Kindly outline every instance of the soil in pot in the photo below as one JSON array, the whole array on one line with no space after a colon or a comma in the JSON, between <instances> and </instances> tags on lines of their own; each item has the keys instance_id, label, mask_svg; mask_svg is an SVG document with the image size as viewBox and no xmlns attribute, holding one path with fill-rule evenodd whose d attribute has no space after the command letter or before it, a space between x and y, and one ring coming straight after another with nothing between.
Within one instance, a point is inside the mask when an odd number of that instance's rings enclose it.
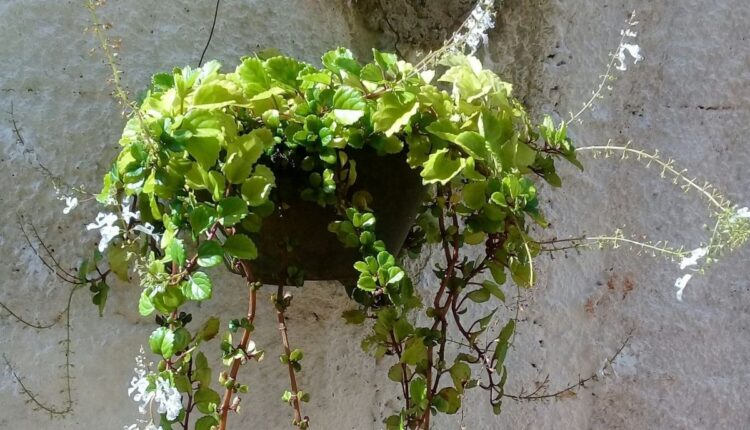
<instances>
[{"instance_id":1,"label":"soil in pot","mask_svg":"<svg viewBox=\"0 0 750 430\"><path fill-rule=\"evenodd\" d=\"M275 170L277 185L277 201L283 202L284 210L277 210L263 221L261 232L254 235L260 254L253 266L257 276L265 283L275 283L286 278L282 273L287 265L291 263L303 269L305 280L336 280L348 286L356 282L357 274L352 265L360 256L357 248L346 248L328 228L330 222L341 219L333 207L322 207L316 203L303 200L300 196L300 191L305 185L305 180L298 169L280 167ZM384 241L389 251L395 255L399 252L412 225L423 196L424 190L418 171L410 168L405 159L405 152L394 155L378 156L373 149L351 151L350 156L357 164L357 180L349 191L349 197L359 190L366 190L374 197L370 205L377 217L376 230L377 238ZM285 242L293 244L290 252L286 249Z\"/></svg>"}]
</instances>

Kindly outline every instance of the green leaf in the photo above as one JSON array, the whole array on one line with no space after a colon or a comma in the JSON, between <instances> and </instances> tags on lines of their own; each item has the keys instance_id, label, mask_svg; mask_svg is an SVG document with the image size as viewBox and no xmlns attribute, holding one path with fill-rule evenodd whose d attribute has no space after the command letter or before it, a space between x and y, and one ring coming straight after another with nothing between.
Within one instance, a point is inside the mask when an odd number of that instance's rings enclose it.
<instances>
[{"instance_id":1,"label":"green leaf","mask_svg":"<svg viewBox=\"0 0 750 430\"><path fill-rule=\"evenodd\" d=\"M251 97L263 92L269 89L271 85L270 80L263 66L263 62L257 58L245 58L242 62L236 69L236 73L240 84L243 88L246 96Z\"/></svg>"},{"instance_id":2,"label":"green leaf","mask_svg":"<svg viewBox=\"0 0 750 430\"><path fill-rule=\"evenodd\" d=\"M523 287L527 288L531 287L532 273L532 265L527 263L522 262L517 258L512 258L510 265L511 276L514 282Z\"/></svg>"},{"instance_id":3,"label":"green leaf","mask_svg":"<svg viewBox=\"0 0 750 430\"><path fill-rule=\"evenodd\" d=\"M371 275L363 274L358 278L357 287L365 291L372 292L377 288L377 284L375 280Z\"/></svg>"},{"instance_id":4,"label":"green leaf","mask_svg":"<svg viewBox=\"0 0 750 430\"><path fill-rule=\"evenodd\" d=\"M210 317L204 324L198 332L197 337L204 341L208 341L215 337L218 333L220 328L220 320L215 317Z\"/></svg>"},{"instance_id":5,"label":"green leaf","mask_svg":"<svg viewBox=\"0 0 750 430\"><path fill-rule=\"evenodd\" d=\"M424 184L437 183L446 184L460 172L464 166L465 162L464 158L451 158L448 148L444 148L432 154L424 164L421 174Z\"/></svg>"},{"instance_id":6,"label":"green leaf","mask_svg":"<svg viewBox=\"0 0 750 430\"><path fill-rule=\"evenodd\" d=\"M225 188L226 188L224 176L219 172L214 170L208 171L207 180L207 189L212 193L212 198L216 201L220 200L224 195Z\"/></svg>"},{"instance_id":7,"label":"green leaf","mask_svg":"<svg viewBox=\"0 0 750 430\"><path fill-rule=\"evenodd\" d=\"M185 297L191 300L200 301L210 299L212 295L212 284L208 275L202 272L196 272L189 276L187 280L183 282L181 287Z\"/></svg>"},{"instance_id":8,"label":"green leaf","mask_svg":"<svg viewBox=\"0 0 750 430\"><path fill-rule=\"evenodd\" d=\"M469 208L475 210L481 209L487 203L487 198L485 194L486 186L487 186L486 182L472 182L463 186L462 190L462 194L465 205Z\"/></svg>"},{"instance_id":9,"label":"green leaf","mask_svg":"<svg viewBox=\"0 0 750 430\"><path fill-rule=\"evenodd\" d=\"M166 250L166 254L169 261L175 262L179 268L185 265L186 259L184 244L183 239L176 239L171 240Z\"/></svg>"},{"instance_id":10,"label":"green leaf","mask_svg":"<svg viewBox=\"0 0 750 430\"><path fill-rule=\"evenodd\" d=\"M425 401L427 397L427 385L425 381L422 377L415 377L410 384L410 393L415 404L421 408L421 409L425 409L427 405L422 405L423 401Z\"/></svg>"},{"instance_id":11,"label":"green leaf","mask_svg":"<svg viewBox=\"0 0 750 430\"><path fill-rule=\"evenodd\" d=\"M121 280L127 282L129 281L128 270L129 272L128 250L120 246L110 246L107 250L107 260L111 271Z\"/></svg>"},{"instance_id":12,"label":"green leaf","mask_svg":"<svg viewBox=\"0 0 750 430\"><path fill-rule=\"evenodd\" d=\"M268 178L262 176L256 175L245 180L241 188L241 194L249 206L256 207L263 205L267 202L271 191L274 185L274 183L268 180Z\"/></svg>"},{"instance_id":13,"label":"green leaf","mask_svg":"<svg viewBox=\"0 0 750 430\"><path fill-rule=\"evenodd\" d=\"M487 264L490 270L492 277L497 284L502 285L506 282L505 268L502 264L494 261Z\"/></svg>"},{"instance_id":14,"label":"green leaf","mask_svg":"<svg viewBox=\"0 0 750 430\"><path fill-rule=\"evenodd\" d=\"M299 82L297 78L299 74L304 68L303 64L289 57L281 56L277 56L267 60L265 64L267 73L270 78L278 83L285 85L294 89L298 88Z\"/></svg>"},{"instance_id":15,"label":"green leaf","mask_svg":"<svg viewBox=\"0 0 750 430\"><path fill-rule=\"evenodd\" d=\"M458 127L449 119L445 118L441 118L427 126L426 130L432 134L442 139L446 140L450 142L455 142L456 138L459 133Z\"/></svg>"},{"instance_id":16,"label":"green leaf","mask_svg":"<svg viewBox=\"0 0 750 430\"><path fill-rule=\"evenodd\" d=\"M216 407L220 403L221 399L220 395L216 392L208 388L202 387L195 392L194 399L195 404L200 412L205 414L209 414L216 411Z\"/></svg>"},{"instance_id":17,"label":"green leaf","mask_svg":"<svg viewBox=\"0 0 750 430\"><path fill-rule=\"evenodd\" d=\"M382 156L386 154L396 154L400 153L403 149L403 141L396 136L385 137L383 136L374 136L374 138L370 140L370 145L375 148L378 155Z\"/></svg>"},{"instance_id":18,"label":"green leaf","mask_svg":"<svg viewBox=\"0 0 750 430\"><path fill-rule=\"evenodd\" d=\"M387 71L395 67L398 61L398 57L392 53L378 51L377 49L373 49L373 58L376 62L383 70Z\"/></svg>"},{"instance_id":19,"label":"green leaf","mask_svg":"<svg viewBox=\"0 0 750 430\"><path fill-rule=\"evenodd\" d=\"M174 77L172 73L157 73L151 77L152 86L156 91L165 91L173 87L174 87Z\"/></svg>"},{"instance_id":20,"label":"green leaf","mask_svg":"<svg viewBox=\"0 0 750 430\"><path fill-rule=\"evenodd\" d=\"M234 184L242 183L250 174L255 164L258 160L266 147L273 144L273 137L269 129L264 128L260 128L238 138L227 145L227 158L222 170L226 176L227 180Z\"/></svg>"},{"instance_id":21,"label":"green leaf","mask_svg":"<svg viewBox=\"0 0 750 430\"><path fill-rule=\"evenodd\" d=\"M409 121L412 116L417 112L419 105L413 94L407 93L402 93L402 99L397 94L388 92L382 95L378 100L377 109L373 115L373 123L374 131L379 132L384 132L385 136L390 136L400 131Z\"/></svg>"},{"instance_id":22,"label":"green leaf","mask_svg":"<svg viewBox=\"0 0 750 430\"><path fill-rule=\"evenodd\" d=\"M303 359L304 355L301 349L296 349L292 351L291 352L289 356L289 360L293 362L297 362Z\"/></svg>"},{"instance_id":23,"label":"green leaf","mask_svg":"<svg viewBox=\"0 0 750 430\"><path fill-rule=\"evenodd\" d=\"M469 365L464 362L458 361L450 368L449 372L453 382L456 389L459 393L463 393L464 389L464 386L469 379L471 379L471 369Z\"/></svg>"},{"instance_id":24,"label":"green leaf","mask_svg":"<svg viewBox=\"0 0 750 430\"><path fill-rule=\"evenodd\" d=\"M213 209L205 205L199 205L190 212L189 219L193 233L197 236L198 235L210 227L213 222L212 218L216 215Z\"/></svg>"},{"instance_id":25,"label":"green leaf","mask_svg":"<svg viewBox=\"0 0 750 430\"><path fill-rule=\"evenodd\" d=\"M364 323L366 316L365 312L359 309L353 309L342 312L342 316L348 324L358 325Z\"/></svg>"},{"instance_id":26,"label":"green leaf","mask_svg":"<svg viewBox=\"0 0 750 430\"><path fill-rule=\"evenodd\" d=\"M471 300L477 303L483 303L489 300L490 296L490 292L483 288L481 289L475 290L467 294L467 297Z\"/></svg>"},{"instance_id":27,"label":"green leaf","mask_svg":"<svg viewBox=\"0 0 750 430\"><path fill-rule=\"evenodd\" d=\"M245 102L244 98L242 94L242 89L236 84L230 81L223 79L216 79L202 84L198 87L193 96L193 107L204 109L218 109L226 106L240 104Z\"/></svg>"},{"instance_id":28,"label":"green leaf","mask_svg":"<svg viewBox=\"0 0 750 430\"><path fill-rule=\"evenodd\" d=\"M221 246L221 244L213 240L209 240L201 243L198 248L198 255L197 262L200 267L211 267L222 264L224 252Z\"/></svg>"},{"instance_id":29,"label":"green leaf","mask_svg":"<svg viewBox=\"0 0 750 430\"><path fill-rule=\"evenodd\" d=\"M470 155L479 160L485 160L487 155L487 151L485 139L478 133L470 131L460 133L457 137L456 135L455 143Z\"/></svg>"},{"instance_id":30,"label":"green leaf","mask_svg":"<svg viewBox=\"0 0 750 430\"><path fill-rule=\"evenodd\" d=\"M430 141L426 136L412 135L414 134L406 136L406 141L408 145L407 163L413 168L419 167L428 160L431 149Z\"/></svg>"},{"instance_id":31,"label":"green leaf","mask_svg":"<svg viewBox=\"0 0 750 430\"><path fill-rule=\"evenodd\" d=\"M211 168L217 161L220 151L227 137L232 137L237 134L237 130L234 118L226 114L219 111L208 111L196 109L187 114L182 122L183 128L181 129L186 137L184 139L185 147L189 154L194 157L203 168L207 170Z\"/></svg>"},{"instance_id":32,"label":"green leaf","mask_svg":"<svg viewBox=\"0 0 750 430\"><path fill-rule=\"evenodd\" d=\"M351 125L355 123L361 118L363 117L365 112L362 110L338 109L334 109L332 112L333 116L337 123L347 126Z\"/></svg>"},{"instance_id":33,"label":"green leaf","mask_svg":"<svg viewBox=\"0 0 750 430\"><path fill-rule=\"evenodd\" d=\"M335 50L329 51L322 56L322 63L327 69L337 74L342 70L354 75L358 75L360 72L361 66L354 58L352 54L348 49L343 48L339 48Z\"/></svg>"},{"instance_id":34,"label":"green leaf","mask_svg":"<svg viewBox=\"0 0 750 430\"><path fill-rule=\"evenodd\" d=\"M494 296L504 302L505 300L505 296L499 285L494 282L486 280L482 283L482 287Z\"/></svg>"},{"instance_id":35,"label":"green leaf","mask_svg":"<svg viewBox=\"0 0 750 430\"><path fill-rule=\"evenodd\" d=\"M388 377L391 381L398 382L405 380L402 364L396 364L392 365L389 369L388 373Z\"/></svg>"},{"instance_id":36,"label":"green leaf","mask_svg":"<svg viewBox=\"0 0 750 430\"><path fill-rule=\"evenodd\" d=\"M225 226L229 227L241 221L248 213L247 203L241 197L227 197L218 202L217 208L218 208L217 214L221 223Z\"/></svg>"},{"instance_id":37,"label":"green leaf","mask_svg":"<svg viewBox=\"0 0 750 430\"><path fill-rule=\"evenodd\" d=\"M354 88L347 86L342 86L334 93L332 101L334 109L357 110L361 111L365 109L366 103L362 93Z\"/></svg>"},{"instance_id":38,"label":"green leaf","mask_svg":"<svg viewBox=\"0 0 750 430\"><path fill-rule=\"evenodd\" d=\"M162 355L166 359L170 358L174 352L174 342L175 338L174 333L165 327L159 327L153 331L149 338L149 345L153 353Z\"/></svg>"},{"instance_id":39,"label":"green leaf","mask_svg":"<svg viewBox=\"0 0 750 430\"><path fill-rule=\"evenodd\" d=\"M438 411L448 414L454 414L461 408L461 400L459 392L454 387L445 387L438 392L436 397L433 400Z\"/></svg>"},{"instance_id":40,"label":"green leaf","mask_svg":"<svg viewBox=\"0 0 750 430\"><path fill-rule=\"evenodd\" d=\"M195 422L194 429L197 430L210 430L216 426L220 423L212 416L203 416Z\"/></svg>"},{"instance_id":41,"label":"green leaf","mask_svg":"<svg viewBox=\"0 0 750 430\"><path fill-rule=\"evenodd\" d=\"M177 390L182 393L192 393L192 388L191 383L187 375L179 374L174 375L174 385Z\"/></svg>"},{"instance_id":42,"label":"green leaf","mask_svg":"<svg viewBox=\"0 0 750 430\"><path fill-rule=\"evenodd\" d=\"M507 111L494 111L484 108L481 114L481 129L483 137L487 140L492 151L495 155L500 156L500 152L499 148L506 142L512 138L514 132L512 114Z\"/></svg>"},{"instance_id":43,"label":"green leaf","mask_svg":"<svg viewBox=\"0 0 750 430\"><path fill-rule=\"evenodd\" d=\"M189 331L184 327L180 327L174 331L174 345L173 349L174 353L177 353L184 350L189 344L191 339L191 335Z\"/></svg>"},{"instance_id":44,"label":"green leaf","mask_svg":"<svg viewBox=\"0 0 750 430\"><path fill-rule=\"evenodd\" d=\"M152 301L150 297L149 298L150 288L142 291L139 301L139 312L141 316L148 316L152 314L155 309Z\"/></svg>"},{"instance_id":45,"label":"green leaf","mask_svg":"<svg viewBox=\"0 0 750 430\"><path fill-rule=\"evenodd\" d=\"M519 168L524 168L529 166L534 163L537 154L535 150L528 145L522 142L518 142L517 140L511 140L504 144L501 149L501 159L504 166L513 166Z\"/></svg>"},{"instance_id":46,"label":"green leaf","mask_svg":"<svg viewBox=\"0 0 750 430\"><path fill-rule=\"evenodd\" d=\"M92 284L91 291L94 292L92 299L93 304L97 305L100 318L103 314L107 300L110 287L104 281L100 281L100 282L96 284Z\"/></svg>"},{"instance_id":47,"label":"green leaf","mask_svg":"<svg viewBox=\"0 0 750 430\"><path fill-rule=\"evenodd\" d=\"M501 331L497 339L497 345L493 354L493 360L496 360L495 367L496 368L504 362L507 352L509 346L509 342L514 332L515 328L515 320L511 319L508 322Z\"/></svg>"},{"instance_id":48,"label":"green leaf","mask_svg":"<svg viewBox=\"0 0 750 430\"><path fill-rule=\"evenodd\" d=\"M402 353L401 362L406 364L415 365L427 359L427 348L424 344L420 338L414 337L409 340L406 347Z\"/></svg>"},{"instance_id":49,"label":"green leaf","mask_svg":"<svg viewBox=\"0 0 750 430\"><path fill-rule=\"evenodd\" d=\"M225 251L234 257L249 260L254 260L257 256L257 249L253 241L248 236L241 234L236 234L228 237L223 246Z\"/></svg>"},{"instance_id":50,"label":"green leaf","mask_svg":"<svg viewBox=\"0 0 750 430\"><path fill-rule=\"evenodd\" d=\"M361 69L360 74L360 78L365 81L379 83L385 80L383 72L381 68L374 64L367 64Z\"/></svg>"}]
</instances>

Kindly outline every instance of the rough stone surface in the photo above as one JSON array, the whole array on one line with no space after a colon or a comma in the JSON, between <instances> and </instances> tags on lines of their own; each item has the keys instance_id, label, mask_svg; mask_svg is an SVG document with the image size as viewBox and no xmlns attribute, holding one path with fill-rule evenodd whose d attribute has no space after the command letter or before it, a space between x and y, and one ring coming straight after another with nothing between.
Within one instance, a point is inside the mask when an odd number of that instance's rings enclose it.
<instances>
[{"instance_id":1,"label":"rough stone surface","mask_svg":"<svg viewBox=\"0 0 750 430\"><path fill-rule=\"evenodd\" d=\"M750 394L750 366L746 362L750 308L747 249L734 254L688 285L683 303L675 300L672 285L679 272L675 264L619 250L540 258L538 287L523 296L523 319L510 360L509 392L517 392L549 376L551 390L596 371L632 328L634 336L609 375L572 398L544 403L506 403L502 416L494 418L481 391L474 392L462 414L439 419L435 428L612 429L737 429L750 427L750 411L743 400ZM611 92L571 131L581 146L632 141L634 146L659 151L726 192L727 197L745 206L750 198L750 149L742 133L750 122L750 4L745 0L687 0L595 2L583 0L507 0L499 10L497 27L490 35L490 45L480 52L482 59L514 84L519 96L538 114L553 110L560 118L577 109L595 87L630 10L639 10L638 40L646 59L618 77ZM89 19L79 1L41 0L0 1L0 81L1 209L4 222L0 229L0 300L29 319L52 320L63 306L69 289L40 266L17 227L16 213L27 215L64 265L73 266L96 242L83 228L97 213L94 204L83 204L65 218L48 176L65 176L69 183L94 189L116 149L123 120L107 86L107 70L98 57L87 54L95 42L82 31ZM372 46L393 47L394 31L402 34L400 49L409 55L450 33L467 1L386 1L391 28L385 29L373 2L226 0L208 56L233 67L238 57L260 47L274 46L313 63L326 49L347 44L364 56ZM126 392L136 354L151 330L151 323L139 317L134 305L138 289L120 283L113 288L105 319L99 319L86 290L75 294L72 309L75 413L64 419L52 420L26 403L7 368L0 373L0 428L45 429L120 428L135 421L138 411ZM696 247L706 236L707 206L694 194L683 193L634 161L583 159L587 172L563 169L564 189L543 189L552 229L539 235L607 234L624 225L625 230ZM380 429L382 418L396 406L396 386L384 379L385 363L377 365L359 350L360 329L344 325L338 314L348 306L340 286L317 282L298 291L294 300L315 305L290 314L291 341L306 351L306 369L300 384L313 395L306 409L317 429ZM125 83L136 91L151 73L198 60L210 27L213 2L112 0L103 12L123 41L120 53ZM39 331L26 328L0 312L0 350L43 401L60 406L63 328ZM243 371L252 384L235 428L287 428L290 412L278 399L286 385L283 368L274 362L278 348L272 311L263 300L257 326L270 328L257 342L268 349L270 359ZM240 315L244 306L229 290L242 291L239 281L222 277L215 299L198 313L227 310ZM428 258L412 265L422 290L430 287ZM8 113L12 104L25 143L17 142Z\"/></svg>"}]
</instances>

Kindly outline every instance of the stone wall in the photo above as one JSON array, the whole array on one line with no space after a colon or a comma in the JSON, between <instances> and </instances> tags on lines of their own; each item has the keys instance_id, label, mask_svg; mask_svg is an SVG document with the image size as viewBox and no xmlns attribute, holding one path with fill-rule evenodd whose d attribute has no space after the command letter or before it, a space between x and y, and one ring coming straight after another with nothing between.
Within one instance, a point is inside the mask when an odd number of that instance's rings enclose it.
<instances>
[{"instance_id":1,"label":"stone wall","mask_svg":"<svg viewBox=\"0 0 750 430\"><path fill-rule=\"evenodd\" d=\"M523 319L510 361L509 391L517 392L549 377L552 391L596 371L632 329L634 335L610 375L563 402L507 403L502 416L494 418L482 392L472 393L463 414L439 419L438 429L577 429L590 428L733 429L750 427L750 409L743 405L750 386L749 344L750 306L747 249L729 257L689 285L683 302L676 302L672 285L679 272L675 264L618 249L540 258L538 287L524 296ZM750 120L750 4L745 0L686 0L595 2L584 0L506 0L498 11L498 24L480 57L509 81L535 114L552 111L562 118L586 100L596 85L629 12L637 9L644 61L621 75L610 94L571 131L581 146L632 141L632 145L672 156L697 176L709 180L744 207L750 199L750 147L742 134ZM24 240L16 220L18 212L34 223L63 265L74 266L96 241L84 228L98 210L91 202L62 217L63 202L57 201L50 177L65 176L70 183L94 190L114 154L123 119L109 92L107 67L88 52L96 43L82 30L90 21L79 0L5 0L0 3L0 146L0 210L5 221L0 228L0 301L31 319L52 320L64 306L69 290L42 267ZM238 57L264 47L275 47L314 63L323 51L343 44L365 57L372 46L391 49L395 44L407 57L431 47L451 31L470 5L468 1L224 0L208 56L234 68ZM86 290L74 295L72 309L73 415L53 420L26 402L8 368L0 373L0 428L39 429L120 428L135 421L137 409L126 393L136 354L151 330L151 322L137 316L137 287L118 283L112 290L105 318L99 318ZM292 307L289 322L292 342L307 352L300 384L313 395L305 410L318 429L378 429L393 406L397 386L383 378L387 364L377 365L359 350L360 329L345 325L338 315L348 306L340 286L318 282L296 292L295 301L314 304L308 310ZM563 169L564 190L543 189L552 236L608 233L617 228L698 247L709 211L695 194L686 195L637 163L583 158L587 172ZM111 0L101 13L114 26L110 34L123 39L120 55L126 85L140 89L153 72L198 61L211 24L214 2ZM64 407L61 347L65 326L39 331L23 327L3 310L0 314L0 348L31 390L46 402ZM290 411L278 399L286 386L285 370L275 362L277 344L273 316L269 306L261 308L257 325L269 328L257 343L268 348L270 359L242 370L252 383L235 428L287 428ZM231 310L240 315L244 306L223 290L242 288L237 279L221 278L215 299L203 311ZM414 273L422 288L430 288L431 273ZM16 138L9 113L11 105L24 142Z\"/></svg>"}]
</instances>

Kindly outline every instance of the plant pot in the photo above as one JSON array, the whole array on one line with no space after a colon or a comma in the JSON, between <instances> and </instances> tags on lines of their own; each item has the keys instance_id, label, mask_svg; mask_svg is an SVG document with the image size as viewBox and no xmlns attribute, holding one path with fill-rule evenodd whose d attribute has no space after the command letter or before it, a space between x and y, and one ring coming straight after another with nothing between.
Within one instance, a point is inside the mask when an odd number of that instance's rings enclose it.
<instances>
[{"instance_id":1,"label":"plant pot","mask_svg":"<svg viewBox=\"0 0 750 430\"><path fill-rule=\"evenodd\" d=\"M276 211L265 219L260 232L254 236L259 250L259 258L252 263L256 274L264 283L284 282L286 275L282 275L285 265L291 263L304 270L304 280L336 280L346 285L356 283L357 275L352 264L361 258L358 249L345 247L328 228L330 222L342 219L332 207L322 207L313 202L305 201L300 198L300 191L304 186L307 172L302 177L300 169L278 168L276 172L277 184L277 201L283 202L285 208L282 212ZM424 189L419 173L406 163L406 152L394 155L378 156L371 148L351 152L349 156L357 162L357 180L349 191L349 197L358 190L367 190L374 198L370 206L377 217L376 236L385 242L388 250L395 255L399 252L412 225L421 202ZM293 244L291 252L284 251L285 237Z\"/></svg>"}]
</instances>

